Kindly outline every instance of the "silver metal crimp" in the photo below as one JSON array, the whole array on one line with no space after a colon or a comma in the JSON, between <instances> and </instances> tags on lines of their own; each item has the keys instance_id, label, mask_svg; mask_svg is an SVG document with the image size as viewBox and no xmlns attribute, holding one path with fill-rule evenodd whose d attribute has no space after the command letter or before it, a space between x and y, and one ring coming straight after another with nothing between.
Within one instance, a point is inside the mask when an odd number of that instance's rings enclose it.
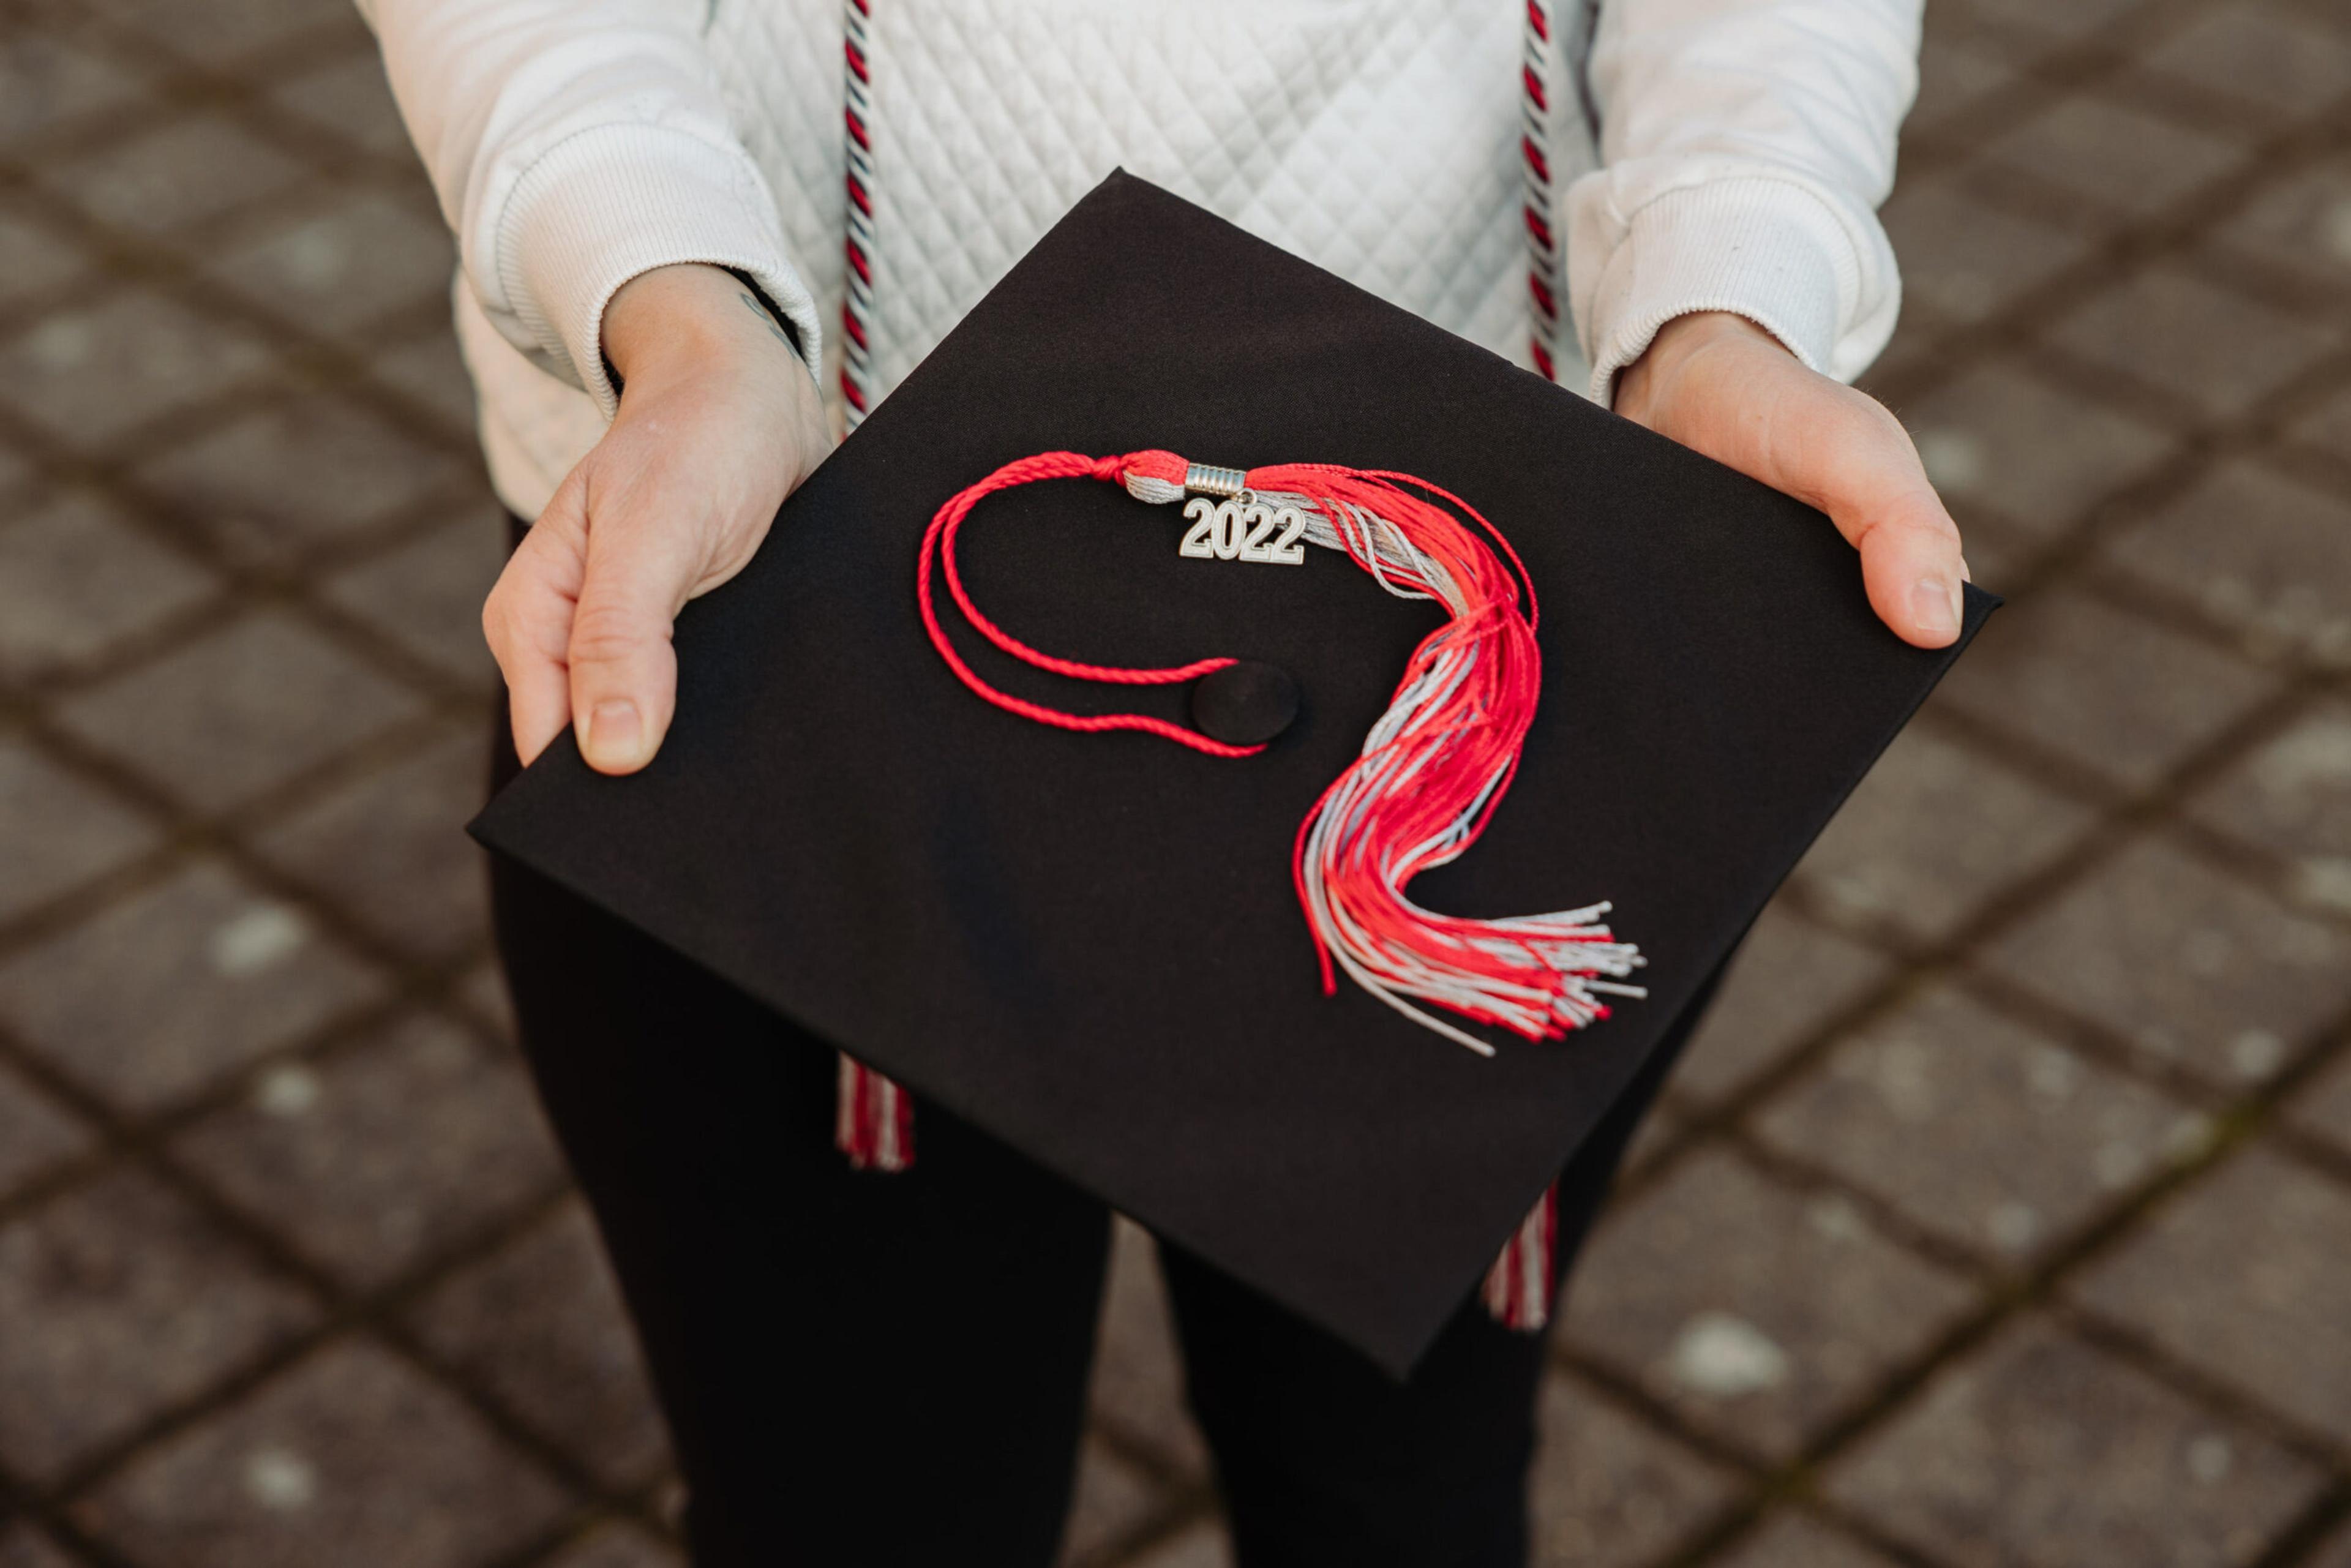
<instances>
[{"instance_id":1,"label":"silver metal crimp","mask_svg":"<svg viewBox=\"0 0 2351 1568\"><path fill-rule=\"evenodd\" d=\"M1245 488L1246 474L1244 470L1190 462L1185 476L1184 487L1186 492L1226 497L1240 496Z\"/></svg>"}]
</instances>

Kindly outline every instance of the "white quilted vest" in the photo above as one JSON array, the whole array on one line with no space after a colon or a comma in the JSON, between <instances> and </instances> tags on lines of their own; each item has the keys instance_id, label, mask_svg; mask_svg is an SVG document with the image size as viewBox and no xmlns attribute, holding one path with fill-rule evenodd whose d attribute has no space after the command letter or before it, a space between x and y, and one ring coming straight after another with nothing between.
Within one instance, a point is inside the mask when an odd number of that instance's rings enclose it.
<instances>
[{"instance_id":1,"label":"white quilted vest","mask_svg":"<svg viewBox=\"0 0 2351 1568\"><path fill-rule=\"evenodd\" d=\"M1589 380L1563 306L1558 196L1596 161L1580 82L1592 0L705 0L705 34L734 128L774 193L791 260L820 303L825 328L824 384L839 426L854 422L844 383L871 403L897 383L1055 221L1114 168L1123 166L1389 300L1527 366L1542 342L1562 384L1580 391ZM587 394L534 366L496 331L461 281L455 295L457 331L482 394L484 446L500 495L527 517L601 435L604 421ZM849 193L851 81L861 105L860 212ZM846 257L852 237L868 271L851 301ZM854 303L856 333L844 329L844 305Z\"/></svg>"},{"instance_id":2,"label":"white quilted vest","mask_svg":"<svg viewBox=\"0 0 2351 1568\"><path fill-rule=\"evenodd\" d=\"M862 32L870 215L855 214L871 287L861 291L867 362L858 368L877 396L886 393L1077 199L1122 164L1400 306L1525 364L1530 361L1524 135L1546 141L1554 192L1593 165L1592 141L1574 91L1556 90L1541 124L1528 124L1521 70L1531 39L1523 0L893 0L852 1L851 29ZM734 121L777 197L794 262L826 308L829 391L839 396L848 229L843 0L711 0L707 36ZM1561 364L1559 380L1580 387L1581 366ZM1573 361L1572 330L1556 337ZM1544 71L1562 89L1570 72Z\"/></svg>"}]
</instances>

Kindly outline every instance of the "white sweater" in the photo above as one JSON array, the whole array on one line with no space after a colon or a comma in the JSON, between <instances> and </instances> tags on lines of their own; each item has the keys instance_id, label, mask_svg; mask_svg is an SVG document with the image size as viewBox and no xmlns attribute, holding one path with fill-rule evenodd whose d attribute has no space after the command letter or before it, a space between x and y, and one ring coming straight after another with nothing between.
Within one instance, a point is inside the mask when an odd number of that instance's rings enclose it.
<instances>
[{"instance_id":1,"label":"white sweater","mask_svg":"<svg viewBox=\"0 0 2351 1568\"><path fill-rule=\"evenodd\" d=\"M1601 399L1667 319L1701 308L1748 315L1813 368L1849 380L1884 347L1898 309L1897 272L1874 210L1891 186L1896 128L1915 92L1920 0L860 0L862 89L845 89L843 0L357 0L381 39L395 95L460 244L456 326L479 392L482 441L501 498L529 517L600 434L616 404L600 345L603 306L629 277L672 262L715 262L750 275L790 319L811 369L838 397L845 240L863 263L855 368L872 395L884 394L1065 209L1121 164L1447 328L1529 363L1529 221L1554 231L1575 335L1552 340L1559 373ZM864 211L852 220L843 112L858 111ZM1544 91L1541 111L1528 106L1527 72Z\"/></svg>"}]
</instances>

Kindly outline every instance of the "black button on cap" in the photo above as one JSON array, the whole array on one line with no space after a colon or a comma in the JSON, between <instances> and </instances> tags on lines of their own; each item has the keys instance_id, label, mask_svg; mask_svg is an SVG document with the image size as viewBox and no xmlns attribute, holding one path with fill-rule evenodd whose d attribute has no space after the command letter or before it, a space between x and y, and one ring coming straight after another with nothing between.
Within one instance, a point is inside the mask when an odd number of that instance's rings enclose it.
<instances>
[{"instance_id":1,"label":"black button on cap","mask_svg":"<svg viewBox=\"0 0 2351 1568\"><path fill-rule=\"evenodd\" d=\"M1193 727L1207 737L1228 745L1252 746L1270 741L1290 727L1300 709L1299 685L1288 672L1271 664L1243 661L1208 674L1194 683L1188 700Z\"/></svg>"}]
</instances>

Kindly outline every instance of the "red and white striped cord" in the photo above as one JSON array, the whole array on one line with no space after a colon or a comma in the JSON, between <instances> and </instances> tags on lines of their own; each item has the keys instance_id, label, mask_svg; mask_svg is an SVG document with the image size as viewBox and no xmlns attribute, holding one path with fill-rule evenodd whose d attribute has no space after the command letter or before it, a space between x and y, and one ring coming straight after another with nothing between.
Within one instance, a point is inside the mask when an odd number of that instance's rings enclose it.
<instances>
[{"instance_id":1,"label":"red and white striped cord","mask_svg":"<svg viewBox=\"0 0 2351 1568\"><path fill-rule=\"evenodd\" d=\"M841 323L843 342L840 377L846 423L852 429L860 423L874 400L872 350L873 325L873 173L871 102L870 0L844 0L844 289Z\"/></svg>"},{"instance_id":2,"label":"red and white striped cord","mask_svg":"<svg viewBox=\"0 0 2351 1568\"><path fill-rule=\"evenodd\" d=\"M842 1054L838 1058L835 1143L855 1169L897 1173L911 1167L914 1153L912 1098L894 1081Z\"/></svg>"},{"instance_id":3,"label":"red and white striped cord","mask_svg":"<svg viewBox=\"0 0 2351 1568\"><path fill-rule=\"evenodd\" d=\"M1534 1332L1547 1324L1552 1300L1557 1231L1556 1188L1547 1188L1489 1268L1481 1290L1481 1300L1489 1316L1506 1326Z\"/></svg>"},{"instance_id":4,"label":"red and white striped cord","mask_svg":"<svg viewBox=\"0 0 2351 1568\"><path fill-rule=\"evenodd\" d=\"M1557 80L1563 52L1553 34L1552 0L1527 0L1520 84L1523 220L1528 249L1530 310L1530 357L1537 371L1556 382L1565 281L1562 248L1559 242L1552 158L1552 125L1561 83Z\"/></svg>"}]
</instances>

